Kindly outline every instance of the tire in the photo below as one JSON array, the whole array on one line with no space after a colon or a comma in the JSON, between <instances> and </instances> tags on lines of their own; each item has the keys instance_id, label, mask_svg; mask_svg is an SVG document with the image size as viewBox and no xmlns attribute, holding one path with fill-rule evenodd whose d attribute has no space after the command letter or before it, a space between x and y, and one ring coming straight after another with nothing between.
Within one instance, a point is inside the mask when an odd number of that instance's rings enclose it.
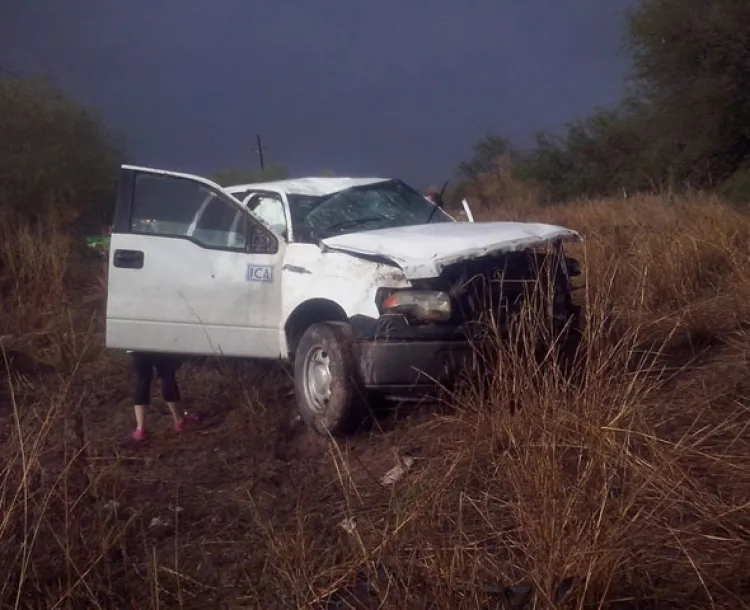
<instances>
[{"instance_id":1,"label":"tire","mask_svg":"<svg viewBox=\"0 0 750 610\"><path fill-rule=\"evenodd\" d=\"M365 391L361 382L356 359L352 347L352 334L349 324L338 322L321 322L309 326L301 337L295 353L294 380L297 405L301 418L320 435L341 435L351 431L365 401Z\"/></svg>"}]
</instances>

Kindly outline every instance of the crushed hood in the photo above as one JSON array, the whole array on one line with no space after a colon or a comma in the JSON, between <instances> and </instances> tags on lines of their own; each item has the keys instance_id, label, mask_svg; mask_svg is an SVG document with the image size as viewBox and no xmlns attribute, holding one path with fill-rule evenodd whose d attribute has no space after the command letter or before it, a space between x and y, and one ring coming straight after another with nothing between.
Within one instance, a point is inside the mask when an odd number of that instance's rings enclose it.
<instances>
[{"instance_id":1,"label":"crushed hood","mask_svg":"<svg viewBox=\"0 0 750 610\"><path fill-rule=\"evenodd\" d=\"M496 253L515 251L544 245L558 239L565 241L581 241L581 237L576 231L559 226L534 223L510 222L452 223L445 222L367 231L335 236L322 240L321 245L326 248L355 255L376 256L388 259L402 268L407 279L412 280L439 276L443 269L450 264Z\"/></svg>"}]
</instances>

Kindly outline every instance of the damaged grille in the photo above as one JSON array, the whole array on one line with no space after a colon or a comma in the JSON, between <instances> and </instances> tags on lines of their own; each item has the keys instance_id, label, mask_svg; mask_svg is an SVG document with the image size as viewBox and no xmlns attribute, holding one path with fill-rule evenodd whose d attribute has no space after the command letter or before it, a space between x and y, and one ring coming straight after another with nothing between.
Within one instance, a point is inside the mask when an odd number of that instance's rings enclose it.
<instances>
[{"instance_id":1,"label":"damaged grille","mask_svg":"<svg viewBox=\"0 0 750 610\"><path fill-rule=\"evenodd\" d=\"M453 307L453 318L451 322L455 324L480 323L490 323L494 326L506 325L512 317L518 314L530 298L547 308L549 303L548 296L550 289L553 293L552 311L556 318L560 315L564 317L569 303L569 280L566 266L559 264L559 257L544 252L524 251L495 257L466 261L447 267L438 279L428 281L431 288L447 291L451 295Z\"/></svg>"}]
</instances>

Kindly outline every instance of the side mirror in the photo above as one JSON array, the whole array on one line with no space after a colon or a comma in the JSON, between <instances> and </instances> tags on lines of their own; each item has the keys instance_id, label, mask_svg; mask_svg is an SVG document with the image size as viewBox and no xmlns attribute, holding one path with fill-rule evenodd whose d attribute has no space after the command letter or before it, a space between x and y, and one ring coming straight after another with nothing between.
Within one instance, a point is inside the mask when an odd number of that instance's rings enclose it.
<instances>
[{"instance_id":1,"label":"side mirror","mask_svg":"<svg viewBox=\"0 0 750 610\"><path fill-rule=\"evenodd\" d=\"M468 220L468 222L474 223L475 221L470 207L468 201L464 198L461 202L465 213Z\"/></svg>"}]
</instances>

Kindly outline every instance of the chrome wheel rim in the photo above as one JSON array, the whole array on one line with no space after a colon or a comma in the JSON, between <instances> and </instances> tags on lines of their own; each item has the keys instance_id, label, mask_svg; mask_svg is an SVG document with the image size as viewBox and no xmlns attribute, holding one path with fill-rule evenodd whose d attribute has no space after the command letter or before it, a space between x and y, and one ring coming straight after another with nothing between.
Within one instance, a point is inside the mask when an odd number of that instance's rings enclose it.
<instances>
[{"instance_id":1,"label":"chrome wheel rim","mask_svg":"<svg viewBox=\"0 0 750 610\"><path fill-rule=\"evenodd\" d=\"M306 358L304 370L304 390L306 399L309 406L316 414L321 414L326 411L330 402L332 381L332 376L330 368L330 357L327 351L323 348L318 346L310 350Z\"/></svg>"}]
</instances>

